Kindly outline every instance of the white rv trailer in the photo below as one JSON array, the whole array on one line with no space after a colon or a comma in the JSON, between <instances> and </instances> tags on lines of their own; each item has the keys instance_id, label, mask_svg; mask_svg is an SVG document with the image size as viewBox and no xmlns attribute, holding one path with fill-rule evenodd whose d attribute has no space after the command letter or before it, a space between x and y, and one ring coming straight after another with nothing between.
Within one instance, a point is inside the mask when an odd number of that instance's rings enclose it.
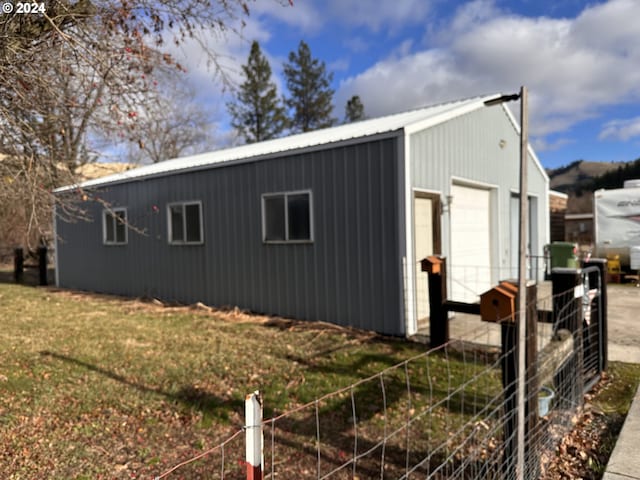
<instances>
[{"instance_id":1,"label":"white rv trailer","mask_svg":"<svg viewBox=\"0 0 640 480\"><path fill-rule=\"evenodd\" d=\"M640 180L629 180L624 182L624 188L607 190L603 189L594 192L594 206L595 256L604 258L618 255L622 268L630 267L630 252L632 247L640 246Z\"/></svg>"}]
</instances>

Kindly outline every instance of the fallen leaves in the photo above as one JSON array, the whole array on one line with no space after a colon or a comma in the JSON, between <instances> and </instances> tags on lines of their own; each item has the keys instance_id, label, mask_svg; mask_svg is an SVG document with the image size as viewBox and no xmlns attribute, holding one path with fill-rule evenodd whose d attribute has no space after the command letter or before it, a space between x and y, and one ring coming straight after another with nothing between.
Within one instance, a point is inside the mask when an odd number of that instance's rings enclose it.
<instances>
[{"instance_id":1,"label":"fallen leaves","mask_svg":"<svg viewBox=\"0 0 640 480\"><path fill-rule=\"evenodd\" d=\"M617 437L624 421L624 417L618 414L604 415L588 402L595 394L587 395L587 401L581 415L574 416L571 421L574 426L573 430L564 436L557 447L555 457L550 459L541 480L555 480L579 478L585 480L600 480L613 448ZM598 387L599 391L606 390L608 382L604 382Z\"/></svg>"}]
</instances>

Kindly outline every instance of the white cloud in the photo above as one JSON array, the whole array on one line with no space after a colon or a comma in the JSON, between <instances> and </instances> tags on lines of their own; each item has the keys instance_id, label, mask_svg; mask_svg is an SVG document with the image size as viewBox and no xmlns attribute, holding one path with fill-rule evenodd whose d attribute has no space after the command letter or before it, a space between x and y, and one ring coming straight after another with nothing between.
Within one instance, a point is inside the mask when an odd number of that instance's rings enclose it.
<instances>
[{"instance_id":1,"label":"white cloud","mask_svg":"<svg viewBox=\"0 0 640 480\"><path fill-rule=\"evenodd\" d=\"M319 32L330 22L337 22L350 26L360 26L368 28L371 32L379 32L384 28L389 34L397 33L403 26L420 24L426 19L431 11L431 0L402 0L373 2L360 0L292 0L290 4L289 0L262 0L251 5L251 14L258 17L275 19L306 34L313 34Z\"/></svg>"},{"instance_id":2,"label":"white cloud","mask_svg":"<svg viewBox=\"0 0 640 480\"><path fill-rule=\"evenodd\" d=\"M444 52L432 50L409 55L380 62L358 76L348 79L341 84L336 95L336 104L339 108L353 95L360 95L368 116L377 116L409 109L467 95L460 94L468 80L453 68ZM472 85L467 85L470 92Z\"/></svg>"},{"instance_id":3,"label":"white cloud","mask_svg":"<svg viewBox=\"0 0 640 480\"><path fill-rule=\"evenodd\" d=\"M458 9L451 24L441 35L451 38L451 37L465 32L479 24L484 23L492 19L503 15L495 5L493 0L475 0L464 5Z\"/></svg>"},{"instance_id":4,"label":"white cloud","mask_svg":"<svg viewBox=\"0 0 640 480\"><path fill-rule=\"evenodd\" d=\"M490 0L470 2L458 10L452 20L435 34L436 44L419 52L409 51L380 61L367 70L342 82L335 97L338 108L352 95L359 94L369 115L385 114L425 104L488 93L517 91L521 85L527 85L530 92L531 134L540 136L566 130L577 122L594 117L602 106L619 104L640 98L640 29L635 25L640 17L640 0L612 0L607 3L588 7L576 19L529 18L501 13Z\"/></svg>"},{"instance_id":5,"label":"white cloud","mask_svg":"<svg viewBox=\"0 0 640 480\"><path fill-rule=\"evenodd\" d=\"M262 18L268 17L276 19L290 27L294 27L307 34L311 34L320 31L324 25L325 16L312 2L304 0L295 0L290 3L286 0L261 0L251 4L251 15L255 17Z\"/></svg>"},{"instance_id":6,"label":"white cloud","mask_svg":"<svg viewBox=\"0 0 640 480\"><path fill-rule=\"evenodd\" d=\"M340 58L333 61L326 66L328 72L344 71L348 70L350 62L347 58Z\"/></svg>"},{"instance_id":7,"label":"white cloud","mask_svg":"<svg viewBox=\"0 0 640 480\"><path fill-rule=\"evenodd\" d=\"M354 53L361 53L365 52L369 50L370 44L363 38L359 36L351 36L343 41L344 46L348 49Z\"/></svg>"},{"instance_id":8,"label":"white cloud","mask_svg":"<svg viewBox=\"0 0 640 480\"><path fill-rule=\"evenodd\" d=\"M543 138L537 137L530 142L533 146L533 147L537 152L550 151L558 150L568 145L575 143L575 141L571 139L565 138L561 138L553 141L549 141Z\"/></svg>"},{"instance_id":9,"label":"white cloud","mask_svg":"<svg viewBox=\"0 0 640 480\"><path fill-rule=\"evenodd\" d=\"M621 120L613 120L606 123L598 138L602 140L618 140L627 141L636 137L640 137L640 117L634 117L636 118Z\"/></svg>"},{"instance_id":10,"label":"white cloud","mask_svg":"<svg viewBox=\"0 0 640 480\"><path fill-rule=\"evenodd\" d=\"M185 40L181 45L169 44L168 52L187 70L189 80L199 92L218 91L224 90L221 75L225 75L227 82L236 83L241 81L241 66L245 62L249 52L251 43L254 39L264 44L270 39L271 35L264 25L252 17L244 18L245 25L231 25L237 30L222 34L212 30L199 31L197 37ZM213 64L210 54L214 56L219 65Z\"/></svg>"}]
</instances>

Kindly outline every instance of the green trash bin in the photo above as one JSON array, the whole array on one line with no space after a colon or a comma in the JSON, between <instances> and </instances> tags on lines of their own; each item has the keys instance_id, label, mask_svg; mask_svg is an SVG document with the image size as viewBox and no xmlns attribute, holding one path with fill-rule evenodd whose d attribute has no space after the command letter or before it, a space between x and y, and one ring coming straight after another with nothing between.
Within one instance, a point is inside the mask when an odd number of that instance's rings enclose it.
<instances>
[{"instance_id":1,"label":"green trash bin","mask_svg":"<svg viewBox=\"0 0 640 480\"><path fill-rule=\"evenodd\" d=\"M549 255L550 267L552 269L556 267L573 268L578 268L577 244L569 242L554 242L546 246Z\"/></svg>"}]
</instances>

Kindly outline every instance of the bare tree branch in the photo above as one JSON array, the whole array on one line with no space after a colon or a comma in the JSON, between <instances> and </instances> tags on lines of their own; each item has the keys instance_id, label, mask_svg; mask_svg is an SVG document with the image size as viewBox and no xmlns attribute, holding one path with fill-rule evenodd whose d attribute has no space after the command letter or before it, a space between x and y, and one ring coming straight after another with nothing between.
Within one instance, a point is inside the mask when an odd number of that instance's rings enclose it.
<instances>
[{"instance_id":1,"label":"bare tree branch","mask_svg":"<svg viewBox=\"0 0 640 480\"><path fill-rule=\"evenodd\" d=\"M0 173L0 222L6 221L14 225L11 235L0 233L0 242L25 243L32 249L42 236L50 236L51 207L55 201L58 205L57 212L66 218L83 218L82 198L87 192L53 198L50 191L59 186L76 183L76 168L95 159L96 153L91 146L91 136L100 133L124 142L141 140L138 119L145 114L145 103L157 93L150 79L155 68L168 65L178 69L183 68L164 49L168 42L179 45L192 38L205 47L211 34L220 36L239 30L249 12L248 1L241 0L48 0L45 15L0 14ZM207 53L214 74L221 74L218 53L209 49ZM0 232L9 231L2 222Z\"/></svg>"}]
</instances>

